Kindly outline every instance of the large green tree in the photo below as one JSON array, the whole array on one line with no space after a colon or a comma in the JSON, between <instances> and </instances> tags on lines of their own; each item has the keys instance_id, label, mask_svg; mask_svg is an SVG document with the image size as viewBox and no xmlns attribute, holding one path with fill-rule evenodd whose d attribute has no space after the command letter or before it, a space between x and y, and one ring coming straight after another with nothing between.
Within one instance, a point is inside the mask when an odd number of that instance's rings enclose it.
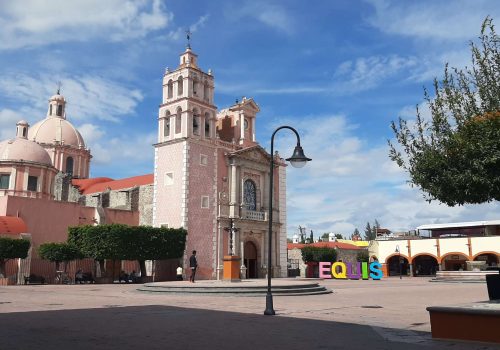
<instances>
[{"instance_id":1,"label":"large green tree","mask_svg":"<svg viewBox=\"0 0 500 350\"><path fill-rule=\"evenodd\" d=\"M0 273L1 277L6 277L6 264L8 260L13 259L22 258L22 259L26 258L30 247L30 241L25 239L16 239L5 237L0 237Z\"/></svg>"},{"instance_id":2,"label":"large green tree","mask_svg":"<svg viewBox=\"0 0 500 350\"><path fill-rule=\"evenodd\" d=\"M85 226L72 227L69 231L69 242L75 244L86 257L92 258L100 262L101 266L101 271L104 271L103 263L105 259L118 260L138 260L140 267L142 276L146 276L146 269L145 260L151 260L174 259L182 257L185 247L187 231L183 229L163 228L159 228L148 226L130 226L119 224L111 224L109 225Z\"/></svg>"},{"instance_id":3,"label":"large green tree","mask_svg":"<svg viewBox=\"0 0 500 350\"><path fill-rule=\"evenodd\" d=\"M64 261L63 271L66 272L67 268L67 263L70 261L82 258L83 256L78 247L71 243L64 242L60 243L54 243L44 243L39 246L38 251L39 255L42 259L51 261L56 263L56 271L61 271L60 263Z\"/></svg>"},{"instance_id":4,"label":"large green tree","mask_svg":"<svg viewBox=\"0 0 500 350\"><path fill-rule=\"evenodd\" d=\"M424 97L431 114L431 120L425 119L417 106L415 123L399 118L398 123L392 122L392 127L399 145L389 142L391 159L408 172L411 184L420 188L428 201L438 200L451 206L469 203L482 203L500 199L500 64L499 37L495 31L491 18L486 18L482 26L479 42L470 42L472 60L470 68L461 69L445 67L444 76L441 81L434 80L432 95L424 88Z\"/></svg>"}]
</instances>

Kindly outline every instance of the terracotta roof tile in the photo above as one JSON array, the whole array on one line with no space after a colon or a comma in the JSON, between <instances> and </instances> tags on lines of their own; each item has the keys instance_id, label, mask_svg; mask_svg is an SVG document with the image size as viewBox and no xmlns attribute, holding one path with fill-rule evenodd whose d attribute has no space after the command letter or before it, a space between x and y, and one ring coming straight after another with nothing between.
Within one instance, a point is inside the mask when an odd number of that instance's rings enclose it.
<instances>
[{"instance_id":1,"label":"terracotta roof tile","mask_svg":"<svg viewBox=\"0 0 500 350\"><path fill-rule=\"evenodd\" d=\"M104 192L106 189L117 190L129 188L137 186L148 185L153 184L154 180L154 174L148 174L144 175L121 179L115 180L108 178L80 179L72 181L73 186L78 187L80 193L85 194L97 193Z\"/></svg>"},{"instance_id":2,"label":"terracotta roof tile","mask_svg":"<svg viewBox=\"0 0 500 350\"><path fill-rule=\"evenodd\" d=\"M318 247L327 248L333 248L351 250L359 250L363 249L359 247L354 245L345 243L337 242L317 242L315 243L310 244L292 243L288 243L287 248L288 250L296 248L301 249L306 246Z\"/></svg>"},{"instance_id":3,"label":"terracotta roof tile","mask_svg":"<svg viewBox=\"0 0 500 350\"><path fill-rule=\"evenodd\" d=\"M4 216L0 216L0 234L8 234L17 235L21 233L27 233L28 231L27 226L24 221L20 218L18 217Z\"/></svg>"}]
</instances>

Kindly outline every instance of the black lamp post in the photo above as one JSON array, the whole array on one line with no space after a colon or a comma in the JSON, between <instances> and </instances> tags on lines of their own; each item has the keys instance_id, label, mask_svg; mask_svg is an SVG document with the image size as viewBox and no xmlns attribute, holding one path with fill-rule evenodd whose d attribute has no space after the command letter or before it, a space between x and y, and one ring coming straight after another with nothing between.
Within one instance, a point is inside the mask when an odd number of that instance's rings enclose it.
<instances>
[{"instance_id":1,"label":"black lamp post","mask_svg":"<svg viewBox=\"0 0 500 350\"><path fill-rule=\"evenodd\" d=\"M273 212L273 199L274 151L274 137L277 132L282 129L289 129L295 133L297 140L297 144L294 150L292 157L286 159L294 168L301 168L305 165L307 161L311 161L311 159L306 157L300 144L300 137L297 131L293 128L289 126L279 126L273 133L271 139L271 151L270 174L268 220L269 220L268 235L268 270L267 274L268 282L266 298L266 308L263 315L276 315L273 306L273 300L271 290L272 259L272 234Z\"/></svg>"},{"instance_id":2,"label":"black lamp post","mask_svg":"<svg viewBox=\"0 0 500 350\"><path fill-rule=\"evenodd\" d=\"M230 218L230 220L229 227L224 228L225 231L229 232L229 255L232 256L234 255L233 251L234 251L233 247L234 243L234 234L240 229L238 229L235 227L233 218Z\"/></svg>"},{"instance_id":3,"label":"black lamp post","mask_svg":"<svg viewBox=\"0 0 500 350\"><path fill-rule=\"evenodd\" d=\"M396 245L396 253L398 253L399 272L400 278L401 280L402 278L402 265L401 254L400 250L399 245Z\"/></svg>"}]
</instances>

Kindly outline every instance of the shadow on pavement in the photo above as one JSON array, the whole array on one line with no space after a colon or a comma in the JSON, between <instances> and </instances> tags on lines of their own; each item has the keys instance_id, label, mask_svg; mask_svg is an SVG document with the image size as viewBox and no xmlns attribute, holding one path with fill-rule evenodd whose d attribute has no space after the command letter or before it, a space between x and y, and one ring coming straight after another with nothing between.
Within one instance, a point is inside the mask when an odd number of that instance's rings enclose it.
<instances>
[{"instance_id":1,"label":"shadow on pavement","mask_svg":"<svg viewBox=\"0 0 500 350\"><path fill-rule=\"evenodd\" d=\"M278 316L271 316L163 306L145 306L121 307L111 304L108 308L31 312L0 314L0 349L38 350L45 349L118 349L122 350L131 349L285 349L402 349L440 349L444 347L454 349L485 349L488 347L472 344L435 342L428 339L429 335L422 337L422 343L395 341L370 326L317 320L302 319Z\"/></svg>"}]
</instances>

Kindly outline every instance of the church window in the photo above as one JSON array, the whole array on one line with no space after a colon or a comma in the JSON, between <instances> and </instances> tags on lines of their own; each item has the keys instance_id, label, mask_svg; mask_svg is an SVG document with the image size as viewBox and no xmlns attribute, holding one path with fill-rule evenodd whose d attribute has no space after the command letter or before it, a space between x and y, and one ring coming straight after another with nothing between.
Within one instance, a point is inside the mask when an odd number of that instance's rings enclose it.
<instances>
[{"instance_id":1,"label":"church window","mask_svg":"<svg viewBox=\"0 0 500 350\"><path fill-rule=\"evenodd\" d=\"M23 137L26 137L26 128L23 128L23 132L22 133Z\"/></svg>"},{"instance_id":2,"label":"church window","mask_svg":"<svg viewBox=\"0 0 500 350\"><path fill-rule=\"evenodd\" d=\"M207 196L202 196L201 199L201 208L209 208L209 197Z\"/></svg>"},{"instance_id":3,"label":"church window","mask_svg":"<svg viewBox=\"0 0 500 350\"><path fill-rule=\"evenodd\" d=\"M204 86L204 90L203 94L204 100L208 102L209 100L209 89L208 84L205 83Z\"/></svg>"},{"instance_id":4,"label":"church window","mask_svg":"<svg viewBox=\"0 0 500 350\"><path fill-rule=\"evenodd\" d=\"M206 166L208 163L208 156L203 154L200 154L200 165Z\"/></svg>"},{"instance_id":5,"label":"church window","mask_svg":"<svg viewBox=\"0 0 500 350\"><path fill-rule=\"evenodd\" d=\"M246 209L254 211L256 210L256 186L254 182L249 179L244 182L244 201L246 208Z\"/></svg>"},{"instance_id":6,"label":"church window","mask_svg":"<svg viewBox=\"0 0 500 350\"><path fill-rule=\"evenodd\" d=\"M58 116L62 116L63 112L62 113L63 109L63 106L61 105L57 105L57 111L56 115Z\"/></svg>"},{"instance_id":7,"label":"church window","mask_svg":"<svg viewBox=\"0 0 500 350\"><path fill-rule=\"evenodd\" d=\"M52 105L49 105L49 115L52 115Z\"/></svg>"},{"instance_id":8,"label":"church window","mask_svg":"<svg viewBox=\"0 0 500 350\"><path fill-rule=\"evenodd\" d=\"M0 189L9 189L10 175L11 174L0 174Z\"/></svg>"},{"instance_id":9,"label":"church window","mask_svg":"<svg viewBox=\"0 0 500 350\"><path fill-rule=\"evenodd\" d=\"M166 115L164 121L164 137L169 137L170 135L170 112L168 111L167 110Z\"/></svg>"},{"instance_id":10,"label":"church window","mask_svg":"<svg viewBox=\"0 0 500 350\"><path fill-rule=\"evenodd\" d=\"M72 157L67 157L66 162L66 173L71 174L73 174L73 171L74 161Z\"/></svg>"},{"instance_id":11,"label":"church window","mask_svg":"<svg viewBox=\"0 0 500 350\"><path fill-rule=\"evenodd\" d=\"M171 99L173 96L173 84L172 80L169 80L167 84L167 96L168 96L167 98Z\"/></svg>"},{"instance_id":12,"label":"church window","mask_svg":"<svg viewBox=\"0 0 500 350\"><path fill-rule=\"evenodd\" d=\"M193 94L196 95L197 93L197 87L198 83L196 79L193 79Z\"/></svg>"},{"instance_id":13,"label":"church window","mask_svg":"<svg viewBox=\"0 0 500 350\"><path fill-rule=\"evenodd\" d=\"M27 189L29 191L37 191L38 179L36 176L28 176L28 180Z\"/></svg>"},{"instance_id":14,"label":"church window","mask_svg":"<svg viewBox=\"0 0 500 350\"><path fill-rule=\"evenodd\" d=\"M175 132L177 133L181 133L182 129L181 120L182 119L181 116L182 112L181 109L178 109L175 121Z\"/></svg>"},{"instance_id":15,"label":"church window","mask_svg":"<svg viewBox=\"0 0 500 350\"><path fill-rule=\"evenodd\" d=\"M245 117L244 122L244 129L247 130L248 130L249 124L247 119Z\"/></svg>"},{"instance_id":16,"label":"church window","mask_svg":"<svg viewBox=\"0 0 500 350\"><path fill-rule=\"evenodd\" d=\"M166 172L164 178L164 185L167 186L173 185L174 181L174 176L173 172Z\"/></svg>"},{"instance_id":17,"label":"church window","mask_svg":"<svg viewBox=\"0 0 500 350\"><path fill-rule=\"evenodd\" d=\"M205 115L205 123L204 127L205 131L205 136L206 138L210 138L210 116L207 112Z\"/></svg>"},{"instance_id":18,"label":"church window","mask_svg":"<svg viewBox=\"0 0 500 350\"><path fill-rule=\"evenodd\" d=\"M179 96L183 95L183 78L184 77L180 76L177 81L177 85L178 95Z\"/></svg>"},{"instance_id":19,"label":"church window","mask_svg":"<svg viewBox=\"0 0 500 350\"><path fill-rule=\"evenodd\" d=\"M164 228L169 228L169 227L168 223L163 223L159 225L161 226L159 227Z\"/></svg>"},{"instance_id":20,"label":"church window","mask_svg":"<svg viewBox=\"0 0 500 350\"><path fill-rule=\"evenodd\" d=\"M193 114L193 134L196 135L200 135L200 117L196 111L194 111Z\"/></svg>"}]
</instances>

